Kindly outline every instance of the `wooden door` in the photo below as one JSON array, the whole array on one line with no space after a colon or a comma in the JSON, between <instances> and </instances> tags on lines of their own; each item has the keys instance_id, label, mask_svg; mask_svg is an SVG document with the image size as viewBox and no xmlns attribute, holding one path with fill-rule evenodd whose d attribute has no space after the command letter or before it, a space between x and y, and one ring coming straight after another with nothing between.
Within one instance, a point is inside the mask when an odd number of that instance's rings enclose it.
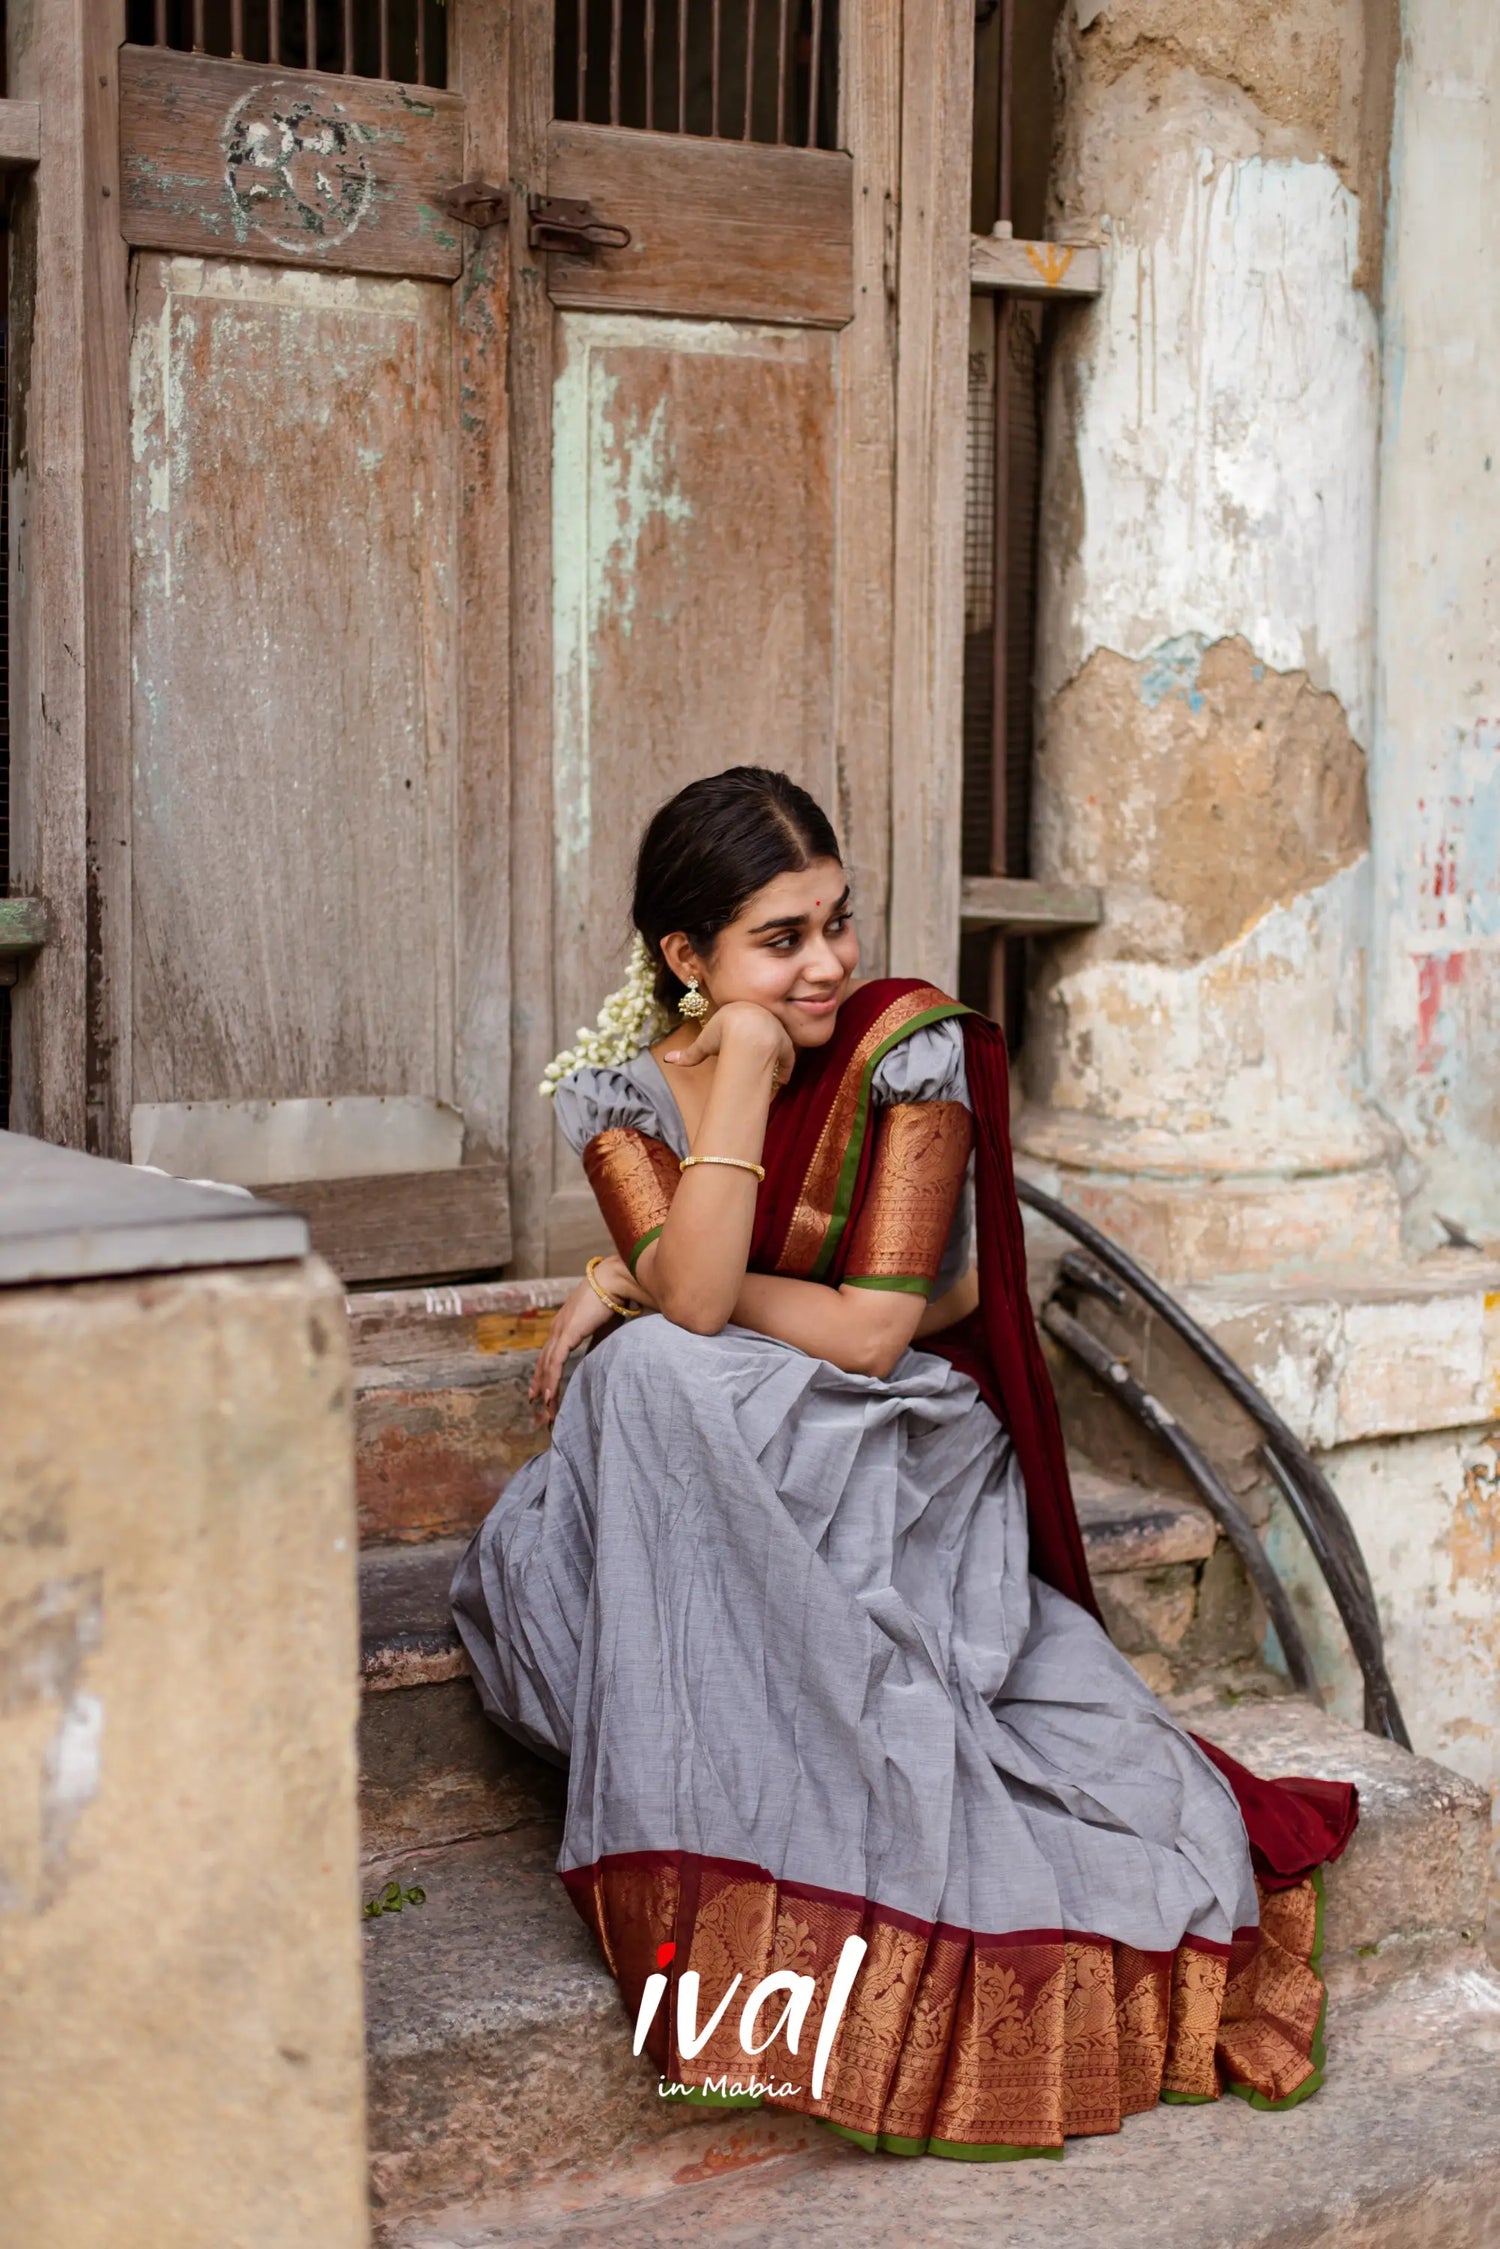
<instances>
[{"instance_id":1,"label":"wooden door","mask_svg":"<svg viewBox=\"0 0 1500 2249\"><path fill-rule=\"evenodd\" d=\"M573 1271L598 1234L591 1198L534 1090L546 1054L591 1018L624 962L633 851L646 815L686 780L739 761L785 768L816 793L843 832L870 966L881 966L888 872L894 385L891 287L898 61L892 8L847 8L841 36L833 6L724 0L690 11L559 0L518 9L516 170L531 201L589 206L591 222L628 233L628 244L550 248L515 243L516 651L518 1074L516 1204L521 1256L532 1269ZM522 420L546 436L529 477L520 453ZM522 594L523 584L548 588L546 607Z\"/></svg>"},{"instance_id":2,"label":"wooden door","mask_svg":"<svg viewBox=\"0 0 1500 2249\"><path fill-rule=\"evenodd\" d=\"M356 75L354 47L323 71L130 46L120 55L122 206L133 254L131 368L132 647L131 948L125 1077L133 1159L266 1190L308 1212L317 1242L353 1280L494 1270L512 1251L508 1201L507 594L504 229L460 225L442 199L465 178L506 179L507 44L501 0L468 0L453 12L451 87ZM386 16L364 7L325 15L333 27Z\"/></svg>"}]
</instances>

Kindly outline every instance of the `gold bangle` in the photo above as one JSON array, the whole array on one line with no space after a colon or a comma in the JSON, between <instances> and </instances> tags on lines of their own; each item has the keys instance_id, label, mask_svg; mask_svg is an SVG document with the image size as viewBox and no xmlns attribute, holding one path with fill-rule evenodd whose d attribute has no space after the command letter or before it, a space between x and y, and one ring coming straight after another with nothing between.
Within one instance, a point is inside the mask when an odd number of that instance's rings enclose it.
<instances>
[{"instance_id":1,"label":"gold bangle","mask_svg":"<svg viewBox=\"0 0 1500 2249\"><path fill-rule=\"evenodd\" d=\"M628 1305L610 1296L598 1282L595 1276L596 1269L604 1260L603 1255L596 1255L588 1260L585 1270L585 1277L596 1295L612 1312L626 1319L640 1316L648 1307Z\"/></svg>"},{"instance_id":2,"label":"gold bangle","mask_svg":"<svg viewBox=\"0 0 1500 2249\"><path fill-rule=\"evenodd\" d=\"M758 1181L763 1181L766 1175L763 1166L750 1160L718 1155L698 1155L694 1154L679 1160L679 1171L684 1171L691 1166L707 1164L738 1168L754 1174Z\"/></svg>"}]
</instances>

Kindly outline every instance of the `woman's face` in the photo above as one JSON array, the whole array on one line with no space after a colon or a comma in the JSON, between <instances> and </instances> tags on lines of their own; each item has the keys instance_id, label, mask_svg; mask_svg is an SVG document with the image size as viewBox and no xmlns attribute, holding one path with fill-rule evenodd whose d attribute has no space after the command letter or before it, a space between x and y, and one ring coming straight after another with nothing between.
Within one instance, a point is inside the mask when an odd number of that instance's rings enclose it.
<instances>
[{"instance_id":1,"label":"woman's face","mask_svg":"<svg viewBox=\"0 0 1500 2249\"><path fill-rule=\"evenodd\" d=\"M663 952L671 968L685 981L692 974L716 1009L734 1001L751 1001L777 1015L796 1047L816 1047L832 1036L838 1007L858 969L859 953L845 872L837 860L819 859L803 871L778 876L754 894L736 918L720 934L707 960L696 954L680 934L663 939Z\"/></svg>"}]
</instances>

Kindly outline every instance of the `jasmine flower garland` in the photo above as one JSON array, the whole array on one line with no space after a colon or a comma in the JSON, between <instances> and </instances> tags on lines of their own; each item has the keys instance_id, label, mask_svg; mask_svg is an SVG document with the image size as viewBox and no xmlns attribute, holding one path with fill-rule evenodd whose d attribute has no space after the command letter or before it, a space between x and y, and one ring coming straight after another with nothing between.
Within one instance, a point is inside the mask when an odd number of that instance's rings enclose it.
<instances>
[{"instance_id":1,"label":"jasmine flower garland","mask_svg":"<svg viewBox=\"0 0 1500 2249\"><path fill-rule=\"evenodd\" d=\"M629 954L624 982L604 1000L593 1030L581 1027L576 1034L576 1045L557 1054L546 1067L539 1091L542 1097L551 1098L560 1079L583 1065L618 1066L670 1029L673 1017L654 995L656 967L643 938L637 932Z\"/></svg>"}]
</instances>

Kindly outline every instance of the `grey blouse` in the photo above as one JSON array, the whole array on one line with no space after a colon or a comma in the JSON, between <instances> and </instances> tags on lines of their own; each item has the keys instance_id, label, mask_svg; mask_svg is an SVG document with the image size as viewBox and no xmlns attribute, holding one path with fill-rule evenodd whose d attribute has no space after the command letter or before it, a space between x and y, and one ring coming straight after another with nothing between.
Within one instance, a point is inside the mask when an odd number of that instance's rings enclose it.
<instances>
[{"instance_id":1,"label":"grey blouse","mask_svg":"<svg viewBox=\"0 0 1500 2249\"><path fill-rule=\"evenodd\" d=\"M583 1065L558 1082L553 1099L557 1121L571 1147L578 1153L599 1133L610 1128L633 1129L660 1139L680 1158L690 1151L680 1111L662 1068L647 1049L618 1066ZM958 1018L919 1028L889 1050L876 1067L870 1085L875 1105L933 1101L968 1101L962 1028ZM961 1280L971 1263L973 1154L932 1293L934 1299Z\"/></svg>"}]
</instances>

